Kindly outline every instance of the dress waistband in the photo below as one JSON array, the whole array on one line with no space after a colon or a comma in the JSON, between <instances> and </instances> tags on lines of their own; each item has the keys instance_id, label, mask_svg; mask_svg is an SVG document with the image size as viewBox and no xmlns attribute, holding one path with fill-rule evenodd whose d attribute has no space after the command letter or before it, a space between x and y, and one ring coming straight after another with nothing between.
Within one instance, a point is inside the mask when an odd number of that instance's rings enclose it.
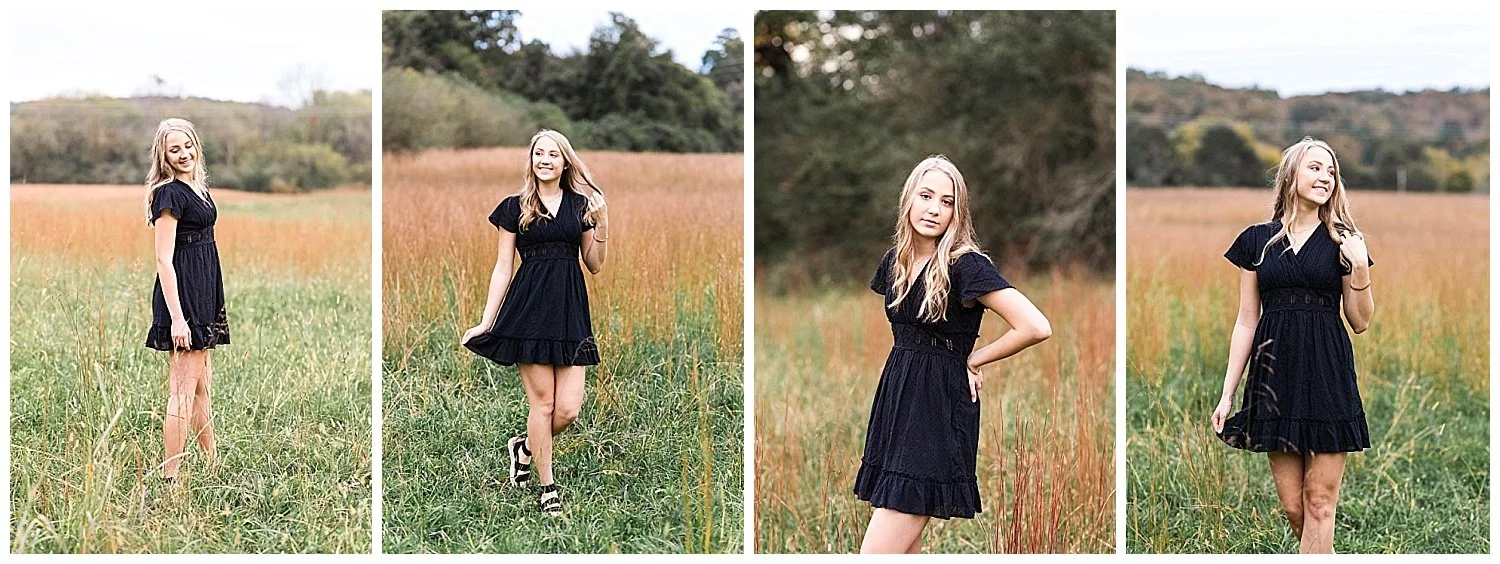
<instances>
[{"instance_id":1,"label":"dress waistband","mask_svg":"<svg viewBox=\"0 0 1500 564\"><path fill-rule=\"evenodd\" d=\"M1263 311L1290 310L1312 310L1338 312L1341 301L1341 296L1338 292L1308 288L1292 287L1294 288L1277 288L1261 291L1261 302Z\"/></svg>"},{"instance_id":2,"label":"dress waistband","mask_svg":"<svg viewBox=\"0 0 1500 564\"><path fill-rule=\"evenodd\" d=\"M189 231L179 231L176 233L175 244L176 248L192 247L215 243L214 230L212 226L202 229Z\"/></svg>"},{"instance_id":3,"label":"dress waistband","mask_svg":"<svg viewBox=\"0 0 1500 564\"><path fill-rule=\"evenodd\" d=\"M532 244L517 249L523 261L555 259L566 259L577 260L579 255L579 246L575 243L560 241L552 241Z\"/></svg>"},{"instance_id":4,"label":"dress waistband","mask_svg":"<svg viewBox=\"0 0 1500 564\"><path fill-rule=\"evenodd\" d=\"M892 327L895 348L905 348L947 355L966 359L973 349L977 335L967 335L938 332L917 324L893 322Z\"/></svg>"}]
</instances>

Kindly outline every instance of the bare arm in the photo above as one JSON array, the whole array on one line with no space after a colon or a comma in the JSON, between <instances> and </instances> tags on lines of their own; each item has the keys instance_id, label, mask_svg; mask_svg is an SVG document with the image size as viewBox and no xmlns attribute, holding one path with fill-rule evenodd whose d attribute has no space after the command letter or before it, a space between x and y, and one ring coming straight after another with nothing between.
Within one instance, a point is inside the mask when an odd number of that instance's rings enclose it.
<instances>
[{"instance_id":1,"label":"bare arm","mask_svg":"<svg viewBox=\"0 0 1500 564\"><path fill-rule=\"evenodd\" d=\"M515 255L515 234L503 229L498 229L499 236L496 262L492 272L486 303L482 316L481 323L465 332L461 339L461 343L466 343L472 338L488 330L494 323L512 280Z\"/></svg>"},{"instance_id":2,"label":"bare arm","mask_svg":"<svg viewBox=\"0 0 1500 564\"><path fill-rule=\"evenodd\" d=\"M1228 362L1220 401L1213 414L1212 421L1215 432L1221 431L1231 405L1233 396L1239 385L1252 351L1254 336L1257 329L1261 313L1261 305L1256 272L1240 269L1240 287L1239 306L1234 327L1231 334Z\"/></svg>"},{"instance_id":3,"label":"bare arm","mask_svg":"<svg viewBox=\"0 0 1500 564\"><path fill-rule=\"evenodd\" d=\"M1010 325L1011 329L994 341L970 354L968 364L971 369L977 369L989 363L1010 357L1031 346L1048 339L1052 333L1049 320L1020 292L1012 287L988 293L977 298L977 302L996 313Z\"/></svg>"},{"instance_id":4,"label":"bare arm","mask_svg":"<svg viewBox=\"0 0 1500 564\"><path fill-rule=\"evenodd\" d=\"M583 233L583 239L581 247L583 262L591 274L599 274L607 258L608 238L608 213L607 208L601 208L597 225L592 229Z\"/></svg>"},{"instance_id":5,"label":"bare arm","mask_svg":"<svg viewBox=\"0 0 1500 564\"><path fill-rule=\"evenodd\" d=\"M1367 249L1362 236L1346 236L1345 241L1341 246L1341 253L1350 260L1352 267L1350 274L1343 276L1342 299L1344 314L1354 333L1360 334L1367 330L1374 314L1374 305Z\"/></svg>"},{"instance_id":6,"label":"bare arm","mask_svg":"<svg viewBox=\"0 0 1500 564\"><path fill-rule=\"evenodd\" d=\"M175 237L178 221L176 217L164 212L153 222L153 231L155 264L165 303L171 319L172 325L170 334L175 346L187 348L190 344L187 323L181 305L173 257L175 250Z\"/></svg>"}]
</instances>

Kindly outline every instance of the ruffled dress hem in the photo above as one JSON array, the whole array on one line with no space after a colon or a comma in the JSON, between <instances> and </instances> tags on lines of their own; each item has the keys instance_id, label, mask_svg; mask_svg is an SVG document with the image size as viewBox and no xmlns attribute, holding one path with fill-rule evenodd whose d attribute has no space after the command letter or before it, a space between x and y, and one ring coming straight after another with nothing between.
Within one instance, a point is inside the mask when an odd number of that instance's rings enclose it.
<instances>
[{"instance_id":1,"label":"ruffled dress hem","mask_svg":"<svg viewBox=\"0 0 1500 564\"><path fill-rule=\"evenodd\" d=\"M1320 420L1288 417L1259 419L1252 419L1248 412L1242 411L1227 419L1223 430L1216 435L1228 446L1254 452L1288 452L1305 453L1328 452L1357 452L1371 447L1369 433L1363 412L1343 420Z\"/></svg>"},{"instance_id":2,"label":"ruffled dress hem","mask_svg":"<svg viewBox=\"0 0 1500 564\"><path fill-rule=\"evenodd\" d=\"M982 510L976 479L972 477L952 482L932 481L887 470L875 464L864 462L859 470L853 492L859 499L868 502L874 507L889 509L912 515L923 515L941 519L960 518L972 518Z\"/></svg>"}]
</instances>

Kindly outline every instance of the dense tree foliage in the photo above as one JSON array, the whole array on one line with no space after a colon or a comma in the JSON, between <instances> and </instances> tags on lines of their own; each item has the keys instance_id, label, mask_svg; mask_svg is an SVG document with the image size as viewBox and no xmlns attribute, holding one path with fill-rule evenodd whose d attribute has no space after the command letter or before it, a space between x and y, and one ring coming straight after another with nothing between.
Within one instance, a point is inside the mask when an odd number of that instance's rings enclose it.
<instances>
[{"instance_id":1,"label":"dense tree foliage","mask_svg":"<svg viewBox=\"0 0 1500 564\"><path fill-rule=\"evenodd\" d=\"M612 12L610 22L595 29L583 53L558 55L543 41L522 42L523 30L516 25L520 12L512 10L460 11L388 11L383 14L385 79L384 146L388 150L521 144L542 126L563 131L580 147L637 151L701 152L742 151L743 43L734 29L725 29L704 56L698 73L681 66L629 17Z\"/></svg>"},{"instance_id":2,"label":"dense tree foliage","mask_svg":"<svg viewBox=\"0 0 1500 564\"><path fill-rule=\"evenodd\" d=\"M1283 98L1274 91L1256 88L1232 89L1209 84L1200 76L1175 77L1129 69L1127 73L1127 181L1133 186L1266 186L1284 147L1307 135L1327 140L1338 153L1345 180L1351 187L1424 191L1489 191L1489 89L1410 92L1399 94L1376 90Z\"/></svg>"},{"instance_id":3,"label":"dense tree foliage","mask_svg":"<svg viewBox=\"0 0 1500 564\"><path fill-rule=\"evenodd\" d=\"M755 33L755 243L757 260L787 282L856 279L866 275L890 244L901 187L911 168L927 155L946 154L964 175L970 190L975 228L985 249L1006 266L1070 263L1112 272L1115 229L1114 12L993 11L989 12L938 11L848 12L766 11L757 14Z\"/></svg>"},{"instance_id":4,"label":"dense tree foliage","mask_svg":"<svg viewBox=\"0 0 1500 564\"><path fill-rule=\"evenodd\" d=\"M145 181L152 136L159 121L167 117L182 117L194 122L203 141L211 185L258 191L301 191L352 183L369 184L371 171L371 93L355 93L314 91L300 108L188 98L146 97L120 99L103 97L57 98L11 104L11 178L12 182L133 184Z\"/></svg>"}]
</instances>

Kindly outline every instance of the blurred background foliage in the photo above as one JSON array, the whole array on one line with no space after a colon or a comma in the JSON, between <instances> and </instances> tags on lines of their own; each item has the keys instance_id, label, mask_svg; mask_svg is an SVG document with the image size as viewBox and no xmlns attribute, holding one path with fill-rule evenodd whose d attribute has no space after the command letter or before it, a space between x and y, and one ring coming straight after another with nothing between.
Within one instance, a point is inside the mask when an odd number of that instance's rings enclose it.
<instances>
[{"instance_id":1,"label":"blurred background foliage","mask_svg":"<svg viewBox=\"0 0 1500 564\"><path fill-rule=\"evenodd\" d=\"M558 55L547 43L536 39L522 43L517 10L454 10L446 11L383 11L383 144L385 151L524 145L538 128L561 130L577 146L598 150L678 152L737 152L743 150L743 43L736 29L724 29L703 56L696 72L674 62L671 50L663 50L627 15L611 12L611 23L595 28L585 52Z\"/></svg>"},{"instance_id":2,"label":"blurred background foliage","mask_svg":"<svg viewBox=\"0 0 1500 564\"><path fill-rule=\"evenodd\" d=\"M891 241L901 186L912 167L928 155L944 154L956 164L969 186L975 227L982 245L1009 276L1026 267L1083 266L1101 276L1113 276L1115 230L1115 17L1109 11L891 11L762 11L755 19L755 255L761 278L771 291L866 279Z\"/></svg>"},{"instance_id":3,"label":"blurred background foliage","mask_svg":"<svg viewBox=\"0 0 1500 564\"><path fill-rule=\"evenodd\" d=\"M1398 93L1376 90L1282 97L1276 91L1257 88L1225 88L1206 82L1201 76L1171 77L1161 73L1127 69L1126 173L1129 186L1267 187L1284 148L1306 135L1326 140L1338 154L1343 176L1350 188L1436 192L1489 192L1489 90L1454 89Z\"/></svg>"},{"instance_id":4,"label":"blurred background foliage","mask_svg":"<svg viewBox=\"0 0 1500 564\"><path fill-rule=\"evenodd\" d=\"M11 104L11 182L19 183L106 184L137 184L145 181L152 136L159 121L168 117L183 117L195 123L204 146L210 185L253 191L297 192L354 183L369 185L371 170L371 92L333 92L309 89L297 107L157 95L117 98L98 96L64 96Z\"/></svg>"}]
</instances>

